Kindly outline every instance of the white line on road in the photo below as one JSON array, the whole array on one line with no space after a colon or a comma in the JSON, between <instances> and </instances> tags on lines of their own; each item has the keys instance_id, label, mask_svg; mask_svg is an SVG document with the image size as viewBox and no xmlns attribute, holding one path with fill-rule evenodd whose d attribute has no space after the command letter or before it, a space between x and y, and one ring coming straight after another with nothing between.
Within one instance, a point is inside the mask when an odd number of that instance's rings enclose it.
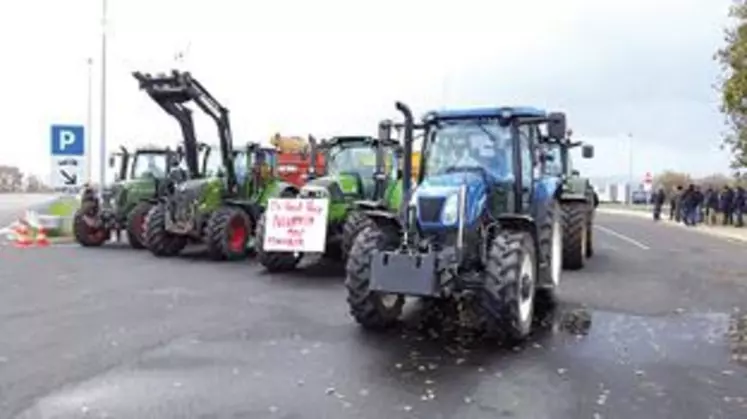
<instances>
[{"instance_id":1,"label":"white line on road","mask_svg":"<svg viewBox=\"0 0 747 419\"><path fill-rule=\"evenodd\" d=\"M643 250L650 250L650 247L640 242L621 233L615 231L606 227L599 225L595 225L594 227L602 231L619 239L627 242Z\"/></svg>"}]
</instances>

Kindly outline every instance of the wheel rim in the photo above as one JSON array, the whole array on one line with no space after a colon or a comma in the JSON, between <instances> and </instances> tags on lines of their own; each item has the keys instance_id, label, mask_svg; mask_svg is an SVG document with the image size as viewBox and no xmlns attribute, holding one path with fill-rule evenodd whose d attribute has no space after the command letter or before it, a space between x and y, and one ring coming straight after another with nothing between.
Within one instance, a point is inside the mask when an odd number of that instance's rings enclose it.
<instances>
[{"instance_id":1,"label":"wheel rim","mask_svg":"<svg viewBox=\"0 0 747 419\"><path fill-rule=\"evenodd\" d=\"M535 289L534 278L533 261L529 254L525 254L522 260L519 279L517 300L518 306L519 319L522 324L531 320L532 311Z\"/></svg>"},{"instance_id":2,"label":"wheel rim","mask_svg":"<svg viewBox=\"0 0 747 419\"><path fill-rule=\"evenodd\" d=\"M240 252L244 250L248 236L248 233L246 225L240 217L235 217L231 222L229 228L229 249L234 252Z\"/></svg>"},{"instance_id":3,"label":"wheel rim","mask_svg":"<svg viewBox=\"0 0 747 419\"><path fill-rule=\"evenodd\" d=\"M559 221L555 220L553 224L551 258L551 279L554 286L559 284L562 268L562 248L563 242L562 237L563 231Z\"/></svg>"}]
</instances>

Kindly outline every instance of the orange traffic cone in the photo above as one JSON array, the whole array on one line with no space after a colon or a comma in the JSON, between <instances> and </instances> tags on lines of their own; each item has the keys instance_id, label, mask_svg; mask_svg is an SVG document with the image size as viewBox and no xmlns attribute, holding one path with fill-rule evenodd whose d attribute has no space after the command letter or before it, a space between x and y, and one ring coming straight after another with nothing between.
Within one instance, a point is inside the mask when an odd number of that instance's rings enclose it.
<instances>
[{"instance_id":1,"label":"orange traffic cone","mask_svg":"<svg viewBox=\"0 0 747 419\"><path fill-rule=\"evenodd\" d=\"M36 239L35 241L37 246L42 247L46 247L50 245L50 242L45 229L44 227L39 227L36 235Z\"/></svg>"},{"instance_id":2,"label":"orange traffic cone","mask_svg":"<svg viewBox=\"0 0 747 419\"><path fill-rule=\"evenodd\" d=\"M15 236L14 246L18 248L27 248L33 245L33 242L29 232L29 227L24 223L22 222L17 224L14 230Z\"/></svg>"}]
</instances>

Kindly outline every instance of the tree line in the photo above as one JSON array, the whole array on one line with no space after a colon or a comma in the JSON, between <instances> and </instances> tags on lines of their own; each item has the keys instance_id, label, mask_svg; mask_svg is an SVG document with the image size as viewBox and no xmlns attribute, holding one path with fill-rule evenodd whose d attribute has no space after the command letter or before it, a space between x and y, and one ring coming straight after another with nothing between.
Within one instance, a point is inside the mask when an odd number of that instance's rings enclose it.
<instances>
[{"instance_id":1,"label":"tree line","mask_svg":"<svg viewBox=\"0 0 747 419\"><path fill-rule=\"evenodd\" d=\"M697 185L704 189L710 188L717 189L721 189L725 186L729 186L733 187L740 186L747 187L747 176L743 176L737 173L735 176L729 176L722 174L714 174L702 177L696 177L684 172L680 172L669 170L656 175L653 180L654 189L662 188L667 192L671 192L678 186L686 188L691 184Z\"/></svg>"},{"instance_id":2,"label":"tree line","mask_svg":"<svg viewBox=\"0 0 747 419\"><path fill-rule=\"evenodd\" d=\"M47 185L45 185L38 176L31 174L27 175L22 172L18 167L5 165L0 165L0 193L18 193L27 192L31 193L38 192L48 192L52 189Z\"/></svg>"}]
</instances>

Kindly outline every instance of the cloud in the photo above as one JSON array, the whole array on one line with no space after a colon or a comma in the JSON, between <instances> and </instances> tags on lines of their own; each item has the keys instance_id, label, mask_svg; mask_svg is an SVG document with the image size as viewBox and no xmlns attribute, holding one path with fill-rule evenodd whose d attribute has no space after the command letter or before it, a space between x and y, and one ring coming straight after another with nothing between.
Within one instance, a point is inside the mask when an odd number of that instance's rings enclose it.
<instances>
[{"instance_id":1,"label":"cloud","mask_svg":"<svg viewBox=\"0 0 747 419\"><path fill-rule=\"evenodd\" d=\"M129 73L134 70L165 71L178 64L173 59L177 51L186 51L183 63L231 110L235 142L266 141L274 131L300 135L374 132L377 120L394 116L393 100L406 100L419 112L432 107L495 104L530 104L565 110L576 133L598 145L597 159L582 163L595 175L628 171L619 138L632 131L636 146L634 171L656 171L669 167L706 173L723 169L729 159L716 149L721 122L712 85L718 72L710 57L721 41L729 0L596 1L584 0L553 1L527 0L520 2L468 0L453 2L398 1L346 2L337 0L253 2L168 0L110 1L107 138L110 149L119 144L157 143L168 144L179 139L178 126L139 90ZM86 57L99 58L99 4L84 0L28 0L13 3L12 11L0 14L5 62L0 74L7 83L0 111L10 117L3 128L6 148L0 160L40 173L47 172L48 126L54 122L84 122L86 117ZM217 140L215 127L205 118L197 118L198 134L205 140ZM98 139L99 62L95 66L94 138Z\"/></svg>"}]
</instances>

